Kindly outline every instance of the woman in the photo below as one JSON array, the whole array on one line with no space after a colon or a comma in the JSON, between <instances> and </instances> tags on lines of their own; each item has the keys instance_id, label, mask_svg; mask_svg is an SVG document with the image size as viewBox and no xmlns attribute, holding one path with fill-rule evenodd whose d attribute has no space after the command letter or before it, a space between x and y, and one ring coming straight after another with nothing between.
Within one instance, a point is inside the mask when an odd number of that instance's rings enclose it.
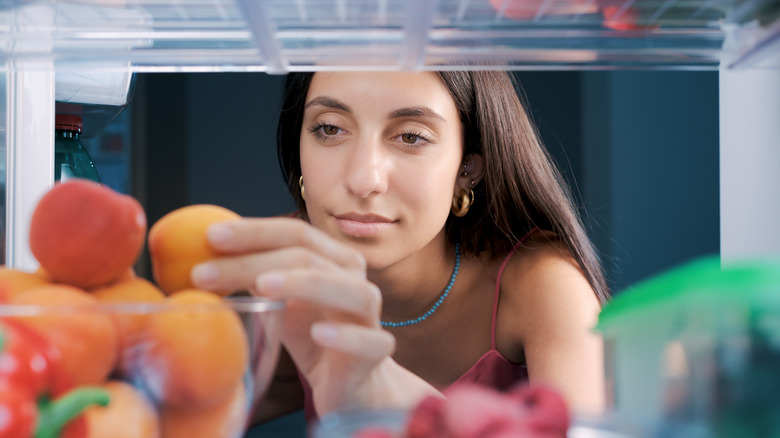
<instances>
[{"instance_id":1,"label":"woman","mask_svg":"<svg viewBox=\"0 0 780 438\"><path fill-rule=\"evenodd\" d=\"M558 389L577 413L600 412L604 402L602 355L599 338L589 332L608 293L598 262L560 177L543 148L506 72L475 71L471 72L343 72L288 75L279 127L278 150L283 172L299 209L298 218L247 219L215 225L208 231L212 246L232 255L195 267L192 278L200 288L232 287L248 289L254 294L288 299L287 316L283 342L286 352L279 364L277 376L259 411L259 418L270 418L301 407L301 386L311 415L354 407L412 406L427 394L437 394L455 384L472 381L504 389L518 380L549 383Z\"/></svg>"}]
</instances>

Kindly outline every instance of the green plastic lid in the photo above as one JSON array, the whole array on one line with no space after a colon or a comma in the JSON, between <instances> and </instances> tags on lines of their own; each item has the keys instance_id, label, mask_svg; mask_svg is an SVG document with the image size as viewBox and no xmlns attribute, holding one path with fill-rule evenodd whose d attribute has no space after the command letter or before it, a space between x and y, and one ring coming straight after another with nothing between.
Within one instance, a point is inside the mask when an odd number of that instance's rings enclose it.
<instances>
[{"instance_id":1,"label":"green plastic lid","mask_svg":"<svg viewBox=\"0 0 780 438\"><path fill-rule=\"evenodd\" d=\"M596 330L601 331L619 324L623 319L638 317L644 312L662 305L672 304L682 306L703 300L710 304L757 306L780 305L780 258L769 258L735 261L721 267L720 256L706 256L671 269L641 282L619 293L600 313Z\"/></svg>"}]
</instances>

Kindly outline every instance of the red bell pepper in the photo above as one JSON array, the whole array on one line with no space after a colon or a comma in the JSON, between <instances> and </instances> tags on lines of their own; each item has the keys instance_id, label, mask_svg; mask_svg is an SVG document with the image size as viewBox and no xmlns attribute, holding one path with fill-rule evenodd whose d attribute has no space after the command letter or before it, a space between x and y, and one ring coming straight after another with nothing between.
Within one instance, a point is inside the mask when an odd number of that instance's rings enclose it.
<instances>
[{"instance_id":1,"label":"red bell pepper","mask_svg":"<svg viewBox=\"0 0 780 438\"><path fill-rule=\"evenodd\" d=\"M73 387L69 376L61 366L61 356L59 350L36 331L22 322L11 319L2 319L0 326L0 331L5 331L4 340L4 345L0 350L4 353L0 355L0 382L19 384L27 388L34 397L45 394L55 397L60 395Z\"/></svg>"},{"instance_id":2,"label":"red bell pepper","mask_svg":"<svg viewBox=\"0 0 780 438\"><path fill-rule=\"evenodd\" d=\"M87 434L86 425L78 415L90 405L96 404L107 405L109 396L104 390L90 387L71 388L59 363L59 351L31 329L20 322L4 319L0 325L0 438L84 438Z\"/></svg>"},{"instance_id":3,"label":"red bell pepper","mask_svg":"<svg viewBox=\"0 0 780 438\"><path fill-rule=\"evenodd\" d=\"M28 393L24 388L2 385L0 388L0 437L31 437L34 431L37 414L37 406L34 399L30 398Z\"/></svg>"},{"instance_id":4,"label":"red bell pepper","mask_svg":"<svg viewBox=\"0 0 780 438\"><path fill-rule=\"evenodd\" d=\"M82 438L88 435L86 425L79 415L88 407L97 404L105 407L110 402L108 393L103 388L83 386L74 389L55 400L49 400L44 397L38 403L38 419L34 438Z\"/></svg>"}]
</instances>

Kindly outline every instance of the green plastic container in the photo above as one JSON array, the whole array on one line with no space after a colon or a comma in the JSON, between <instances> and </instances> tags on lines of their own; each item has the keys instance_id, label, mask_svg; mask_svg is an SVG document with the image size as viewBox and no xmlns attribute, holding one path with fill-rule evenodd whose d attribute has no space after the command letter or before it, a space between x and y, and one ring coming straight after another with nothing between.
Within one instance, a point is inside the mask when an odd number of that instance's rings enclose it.
<instances>
[{"instance_id":1,"label":"green plastic container","mask_svg":"<svg viewBox=\"0 0 780 438\"><path fill-rule=\"evenodd\" d=\"M780 259L745 260L722 266L719 257L706 257L683 265L642 282L620 294L602 310L596 330L602 333L605 343L605 364L610 402L617 417L640 426L646 436L691 437L780 437Z\"/></svg>"}]
</instances>

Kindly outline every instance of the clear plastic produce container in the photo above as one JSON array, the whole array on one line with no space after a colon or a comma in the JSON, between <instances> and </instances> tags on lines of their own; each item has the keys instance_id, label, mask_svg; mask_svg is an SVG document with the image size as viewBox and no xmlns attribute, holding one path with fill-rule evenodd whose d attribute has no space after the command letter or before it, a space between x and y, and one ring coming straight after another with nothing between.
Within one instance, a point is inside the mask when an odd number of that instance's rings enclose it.
<instances>
[{"instance_id":1,"label":"clear plastic produce container","mask_svg":"<svg viewBox=\"0 0 780 438\"><path fill-rule=\"evenodd\" d=\"M619 295L601 313L597 329L604 337L608 394L615 416L640 427L644 436L693 437L776 436L780 433L780 260L770 259L735 262L723 267L717 256L694 261L645 281Z\"/></svg>"}]
</instances>

